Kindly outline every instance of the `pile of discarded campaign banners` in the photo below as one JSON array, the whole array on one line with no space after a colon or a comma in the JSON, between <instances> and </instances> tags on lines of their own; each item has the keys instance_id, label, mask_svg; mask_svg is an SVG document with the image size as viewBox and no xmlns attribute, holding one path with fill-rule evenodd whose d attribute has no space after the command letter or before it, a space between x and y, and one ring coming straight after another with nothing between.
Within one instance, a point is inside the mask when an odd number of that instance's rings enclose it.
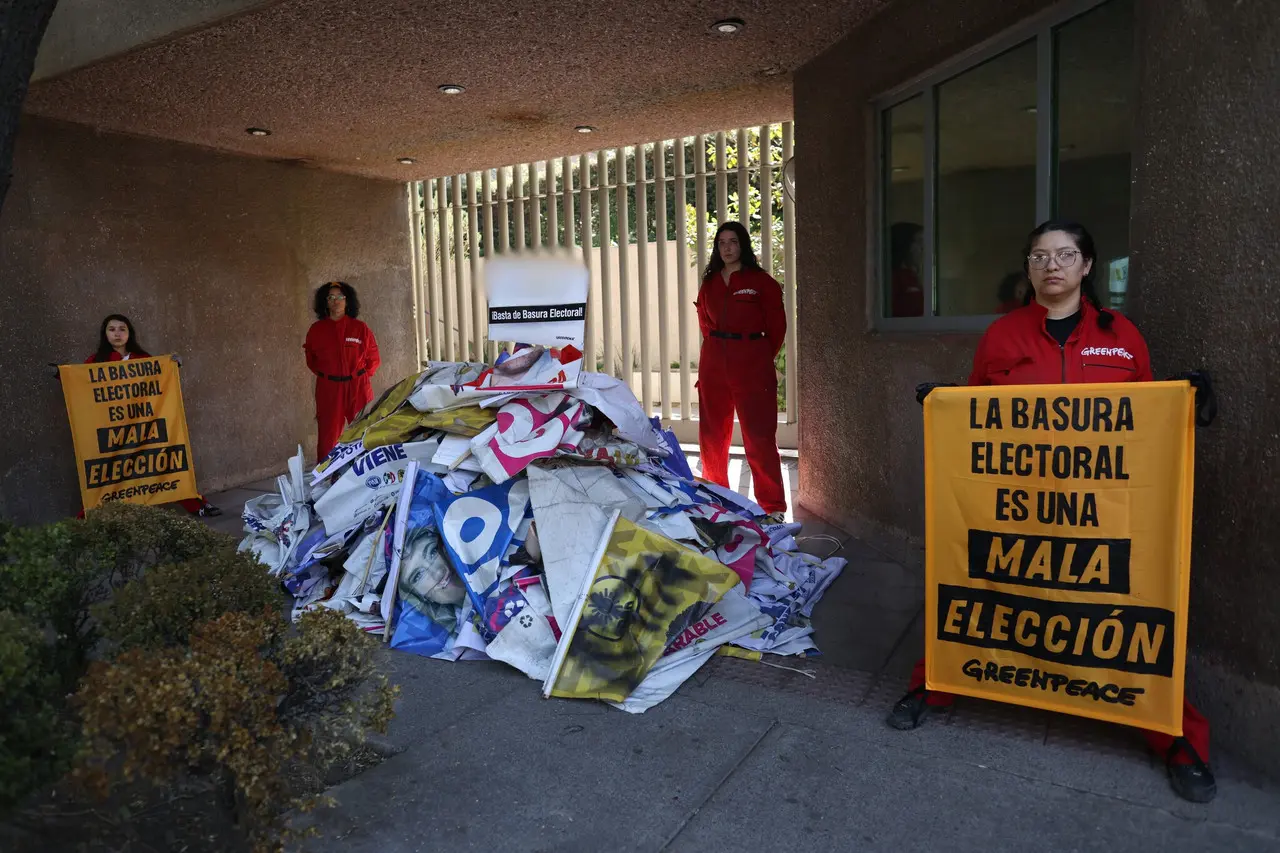
<instances>
[{"instance_id":1,"label":"pile of discarded campaign banners","mask_svg":"<svg viewBox=\"0 0 1280 853\"><path fill-rule=\"evenodd\" d=\"M446 660L499 659L542 683L545 696L601 699L630 712L641 712L667 698L724 644L780 655L815 654L810 617L815 603L846 564L842 558L821 559L801 552L795 540L799 524L762 525L760 508L743 496L695 478L674 436L649 417L625 382L583 369L581 352L526 345L493 364L435 363L392 388L344 433L337 448L307 476L301 450L279 481L279 493L254 498L243 508L247 534L240 547L256 554L295 599L295 615L319 607L333 608L399 650Z\"/></svg>"}]
</instances>

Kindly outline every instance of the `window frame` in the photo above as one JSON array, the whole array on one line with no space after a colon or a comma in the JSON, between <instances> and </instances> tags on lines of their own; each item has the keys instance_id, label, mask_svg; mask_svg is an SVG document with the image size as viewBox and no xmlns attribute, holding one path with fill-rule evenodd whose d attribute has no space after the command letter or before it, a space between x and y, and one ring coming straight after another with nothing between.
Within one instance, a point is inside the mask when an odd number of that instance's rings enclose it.
<instances>
[{"instance_id":1,"label":"window frame","mask_svg":"<svg viewBox=\"0 0 1280 853\"><path fill-rule=\"evenodd\" d=\"M1013 49L1034 41L1036 46L1036 222L1028 224L1028 231L1051 217L1056 206L1057 174L1056 140L1058 133L1055 110L1057 97L1056 32L1060 27L1114 0L1064 0L1041 11L1026 20L958 54L943 63L873 98L869 103L873 119L872 170L874 185L869 196L872 207L868 280L875 283L871 315L873 332L982 333L1000 314L936 316L938 296L936 260L937 208L937 92L940 85ZM886 161L889 110L920 95L926 117L923 137L924 267L927 272L928 314L920 317L887 317L886 274L888 270L885 189L891 172Z\"/></svg>"}]
</instances>

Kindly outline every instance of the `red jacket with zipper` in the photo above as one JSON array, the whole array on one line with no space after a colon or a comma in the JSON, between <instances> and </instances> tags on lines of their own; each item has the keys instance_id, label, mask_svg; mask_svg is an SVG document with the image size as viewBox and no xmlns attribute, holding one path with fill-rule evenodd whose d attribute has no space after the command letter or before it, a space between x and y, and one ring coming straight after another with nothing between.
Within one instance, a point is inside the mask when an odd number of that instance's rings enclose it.
<instances>
[{"instance_id":1,"label":"red jacket with zipper","mask_svg":"<svg viewBox=\"0 0 1280 853\"><path fill-rule=\"evenodd\" d=\"M1046 330L1047 309L1035 302L1009 313L992 323L982 338L975 354L969 385L995 385L1133 382L1153 380L1147 345L1134 323L1112 310L1113 321L1107 330L1098 326L1099 311L1082 299L1082 317L1065 344L1061 345Z\"/></svg>"},{"instance_id":2,"label":"red jacket with zipper","mask_svg":"<svg viewBox=\"0 0 1280 853\"><path fill-rule=\"evenodd\" d=\"M741 269L731 274L728 283L719 272L702 283L695 305L703 339L699 370L739 368L744 365L732 363L737 359L758 357L763 363L771 363L785 343L787 322L781 285L763 269ZM710 334L717 331L745 336L741 341L714 337ZM750 340L747 336L763 333L765 337Z\"/></svg>"}]
</instances>

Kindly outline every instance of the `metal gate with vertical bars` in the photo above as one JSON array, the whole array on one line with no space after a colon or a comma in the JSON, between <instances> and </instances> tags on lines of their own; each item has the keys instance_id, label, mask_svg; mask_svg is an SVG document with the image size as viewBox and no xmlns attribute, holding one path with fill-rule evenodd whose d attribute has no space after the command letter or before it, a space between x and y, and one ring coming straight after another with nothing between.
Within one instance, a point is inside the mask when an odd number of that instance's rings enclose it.
<instances>
[{"instance_id":1,"label":"metal gate with vertical bars","mask_svg":"<svg viewBox=\"0 0 1280 853\"><path fill-rule=\"evenodd\" d=\"M420 357L425 360L493 359L507 343L487 340L482 264L487 254L553 247L581 252L591 280L584 353L587 366L626 380L652 413L661 416L682 441L696 442L698 330L694 301L714 230L721 221L735 218L748 226L762 266L783 284L788 322L787 339L779 360L779 445L797 447L795 213L793 200L783 187L782 167L794 154L793 124L788 122L629 146L439 178L410 185L416 331Z\"/></svg>"}]
</instances>

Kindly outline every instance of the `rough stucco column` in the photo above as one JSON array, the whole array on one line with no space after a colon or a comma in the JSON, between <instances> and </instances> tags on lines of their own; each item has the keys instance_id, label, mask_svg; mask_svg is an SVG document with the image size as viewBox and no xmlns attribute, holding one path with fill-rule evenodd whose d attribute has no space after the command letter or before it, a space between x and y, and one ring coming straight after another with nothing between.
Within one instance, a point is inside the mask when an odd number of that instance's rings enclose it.
<instances>
[{"instance_id":1,"label":"rough stucco column","mask_svg":"<svg viewBox=\"0 0 1280 853\"><path fill-rule=\"evenodd\" d=\"M37 52L57 0L0 0L0 209L2 209L12 178L13 149L22 105L25 99Z\"/></svg>"},{"instance_id":2,"label":"rough stucco column","mask_svg":"<svg viewBox=\"0 0 1280 853\"><path fill-rule=\"evenodd\" d=\"M1222 738L1273 770L1280 765L1280 740L1273 735L1280 709L1280 650L1274 637L1280 608L1280 437L1280 387L1276 377L1280 313L1276 223L1280 200L1280 59L1280 0L1217 4L1194 0L1139 0L1137 17L1138 93L1132 226L1134 311L1150 345L1159 376L1190 368L1206 367L1215 380L1221 410L1216 425L1197 434L1197 453L1190 638L1194 656L1189 672L1190 696L1204 707Z\"/></svg>"}]
</instances>

